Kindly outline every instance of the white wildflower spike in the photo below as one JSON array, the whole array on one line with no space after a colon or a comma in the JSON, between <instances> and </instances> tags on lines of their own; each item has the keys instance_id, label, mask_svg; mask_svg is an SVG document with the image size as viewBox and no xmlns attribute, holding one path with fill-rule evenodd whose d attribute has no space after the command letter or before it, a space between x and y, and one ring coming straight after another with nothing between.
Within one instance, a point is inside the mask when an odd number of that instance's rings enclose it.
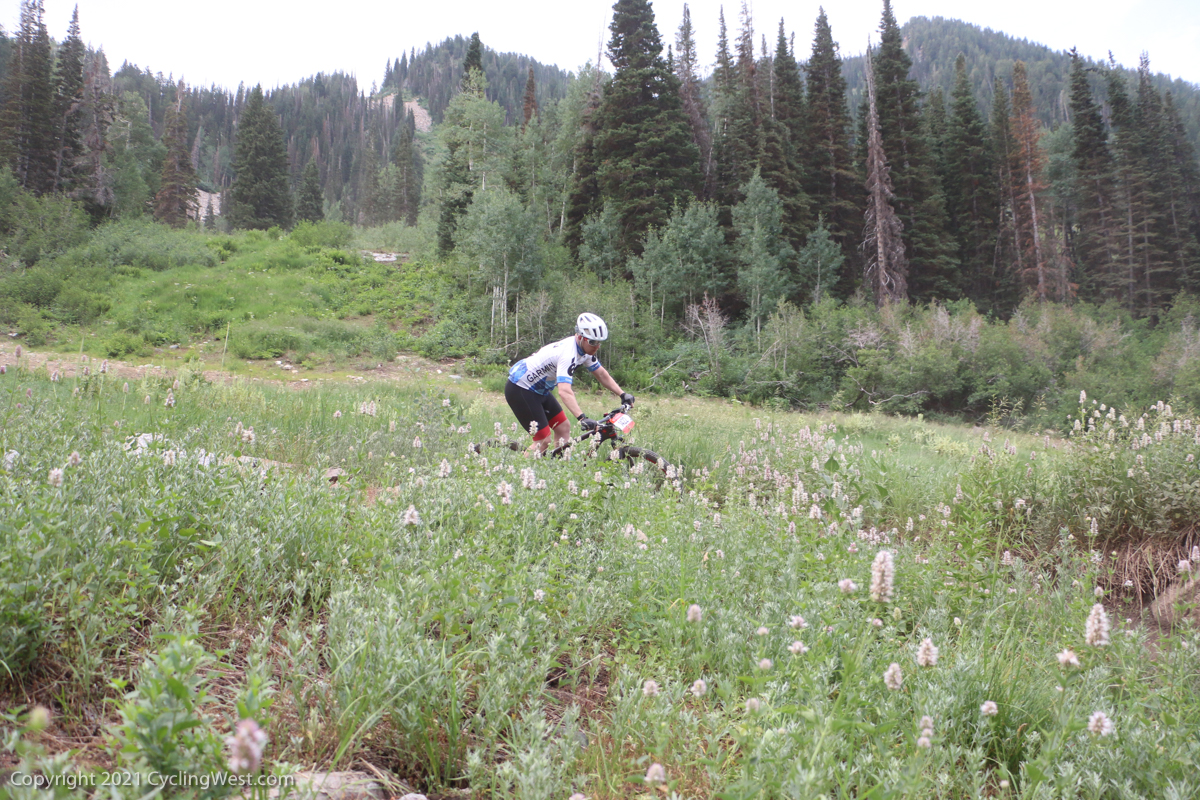
<instances>
[{"instance_id":1,"label":"white wildflower spike","mask_svg":"<svg viewBox=\"0 0 1200 800\"><path fill-rule=\"evenodd\" d=\"M443 459L439 466L439 478L448 478L452 472L451 466L447 459Z\"/></svg>"},{"instance_id":2,"label":"white wildflower spike","mask_svg":"<svg viewBox=\"0 0 1200 800\"><path fill-rule=\"evenodd\" d=\"M845 594L850 594L857 590L857 584L855 584L853 580L847 578L839 581L838 584L839 589Z\"/></svg>"},{"instance_id":3,"label":"white wildflower spike","mask_svg":"<svg viewBox=\"0 0 1200 800\"><path fill-rule=\"evenodd\" d=\"M870 589L870 594L873 601L878 602L890 602L893 595L894 574L895 570L893 557L891 551L882 550L877 553L872 566L872 577Z\"/></svg>"},{"instance_id":4,"label":"white wildflower spike","mask_svg":"<svg viewBox=\"0 0 1200 800\"><path fill-rule=\"evenodd\" d=\"M809 626L802 615L794 615L789 618L789 627L799 630L805 629Z\"/></svg>"},{"instance_id":5,"label":"white wildflower spike","mask_svg":"<svg viewBox=\"0 0 1200 800\"><path fill-rule=\"evenodd\" d=\"M1107 736L1112 735L1115 731L1115 725L1109 717L1102 711L1096 711L1090 716L1087 728L1091 734L1098 736Z\"/></svg>"},{"instance_id":6,"label":"white wildflower spike","mask_svg":"<svg viewBox=\"0 0 1200 800\"><path fill-rule=\"evenodd\" d=\"M752 698L746 699L746 710L750 713L758 713L761 709L761 701L757 698Z\"/></svg>"},{"instance_id":7,"label":"white wildflower spike","mask_svg":"<svg viewBox=\"0 0 1200 800\"><path fill-rule=\"evenodd\" d=\"M1085 636L1087 644L1094 646L1106 646L1110 644L1110 623L1106 612L1103 606L1097 603L1092 608L1086 622Z\"/></svg>"},{"instance_id":8,"label":"white wildflower spike","mask_svg":"<svg viewBox=\"0 0 1200 800\"><path fill-rule=\"evenodd\" d=\"M68 462L69 466L74 467L78 466L82 462L82 458L78 451L73 451L68 458Z\"/></svg>"},{"instance_id":9,"label":"white wildflower spike","mask_svg":"<svg viewBox=\"0 0 1200 800\"><path fill-rule=\"evenodd\" d=\"M764 626L760 626L756 631L756 635L761 636L765 636L769 634L769 629Z\"/></svg>"},{"instance_id":10,"label":"white wildflower spike","mask_svg":"<svg viewBox=\"0 0 1200 800\"><path fill-rule=\"evenodd\" d=\"M536 589L533 594L535 601L540 603L544 600L545 596L545 592L541 589Z\"/></svg>"},{"instance_id":11,"label":"white wildflower spike","mask_svg":"<svg viewBox=\"0 0 1200 800\"><path fill-rule=\"evenodd\" d=\"M921 643L918 649L917 656L918 665L922 667L931 667L936 665L939 655L939 651L930 638L926 638Z\"/></svg>"},{"instance_id":12,"label":"white wildflower spike","mask_svg":"<svg viewBox=\"0 0 1200 800\"><path fill-rule=\"evenodd\" d=\"M54 468L49 471L48 477L48 481L52 486L57 488L63 485L64 470L60 468Z\"/></svg>"},{"instance_id":13,"label":"white wildflower spike","mask_svg":"<svg viewBox=\"0 0 1200 800\"><path fill-rule=\"evenodd\" d=\"M654 786L658 784L665 783L667 779L665 769L662 764L655 762L648 767L644 781L647 786Z\"/></svg>"},{"instance_id":14,"label":"white wildflower spike","mask_svg":"<svg viewBox=\"0 0 1200 800\"><path fill-rule=\"evenodd\" d=\"M263 750L268 740L266 732L261 729L254 720L246 718L239 721L236 726L234 735L226 738L225 743L229 749L228 764L230 771L239 774L247 774L257 772L261 766Z\"/></svg>"},{"instance_id":15,"label":"white wildflower spike","mask_svg":"<svg viewBox=\"0 0 1200 800\"><path fill-rule=\"evenodd\" d=\"M898 663L892 662L884 673L883 680L888 689L895 691L899 691L902 687L902 676L901 669Z\"/></svg>"},{"instance_id":16,"label":"white wildflower spike","mask_svg":"<svg viewBox=\"0 0 1200 800\"><path fill-rule=\"evenodd\" d=\"M692 623L699 623L702 618L702 608L697 604L693 604L688 607L686 617L687 622Z\"/></svg>"},{"instance_id":17,"label":"white wildflower spike","mask_svg":"<svg viewBox=\"0 0 1200 800\"><path fill-rule=\"evenodd\" d=\"M410 505L405 513L402 524L405 526L413 525L418 527L421 523L421 519L414 505Z\"/></svg>"},{"instance_id":18,"label":"white wildflower spike","mask_svg":"<svg viewBox=\"0 0 1200 800\"><path fill-rule=\"evenodd\" d=\"M994 701L988 700L983 703L980 707L980 712L986 716L996 716L998 713L998 706Z\"/></svg>"},{"instance_id":19,"label":"white wildflower spike","mask_svg":"<svg viewBox=\"0 0 1200 800\"><path fill-rule=\"evenodd\" d=\"M704 696L707 692L707 683L702 679L698 679L692 684L691 691L696 698Z\"/></svg>"},{"instance_id":20,"label":"white wildflower spike","mask_svg":"<svg viewBox=\"0 0 1200 800\"><path fill-rule=\"evenodd\" d=\"M660 686L655 680L649 679L644 682L643 687L643 695L649 698L658 696L660 692Z\"/></svg>"},{"instance_id":21,"label":"white wildflower spike","mask_svg":"<svg viewBox=\"0 0 1200 800\"><path fill-rule=\"evenodd\" d=\"M758 668L764 671L768 671L773 668L773 663L771 659L767 658L762 658L758 664Z\"/></svg>"},{"instance_id":22,"label":"white wildflower spike","mask_svg":"<svg viewBox=\"0 0 1200 800\"><path fill-rule=\"evenodd\" d=\"M808 652L808 647L802 642L797 640L788 646L788 650L794 655L802 655Z\"/></svg>"}]
</instances>

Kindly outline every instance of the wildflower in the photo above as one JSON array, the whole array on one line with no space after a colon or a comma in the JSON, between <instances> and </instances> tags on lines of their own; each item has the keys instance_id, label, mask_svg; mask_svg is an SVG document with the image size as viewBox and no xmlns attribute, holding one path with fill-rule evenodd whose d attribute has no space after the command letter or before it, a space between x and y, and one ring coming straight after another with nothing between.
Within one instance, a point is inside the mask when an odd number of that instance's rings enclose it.
<instances>
[{"instance_id":1,"label":"wildflower","mask_svg":"<svg viewBox=\"0 0 1200 800\"><path fill-rule=\"evenodd\" d=\"M587 800L587 798L584 794L576 792L570 796L569 800Z\"/></svg>"},{"instance_id":2,"label":"wildflower","mask_svg":"<svg viewBox=\"0 0 1200 800\"><path fill-rule=\"evenodd\" d=\"M266 732L261 729L254 720L249 718L238 721L234 735L226 738L225 743L229 750L228 766L231 772L241 774L257 772L261 765L263 750L268 740Z\"/></svg>"},{"instance_id":3,"label":"wildflower","mask_svg":"<svg viewBox=\"0 0 1200 800\"><path fill-rule=\"evenodd\" d=\"M1179 573L1184 574L1189 573L1191 565L1189 560L1179 560L1177 567Z\"/></svg>"},{"instance_id":4,"label":"wildflower","mask_svg":"<svg viewBox=\"0 0 1200 800\"><path fill-rule=\"evenodd\" d=\"M756 630L756 635L761 636L765 636L769 634L769 630L766 626L761 626Z\"/></svg>"},{"instance_id":5,"label":"wildflower","mask_svg":"<svg viewBox=\"0 0 1200 800\"><path fill-rule=\"evenodd\" d=\"M1079 403L1082 404L1086 402L1087 398L1086 391L1082 390L1081 389Z\"/></svg>"},{"instance_id":6,"label":"wildflower","mask_svg":"<svg viewBox=\"0 0 1200 800\"><path fill-rule=\"evenodd\" d=\"M17 345L15 349L15 356L18 360L21 357L22 353L22 349L21 345Z\"/></svg>"},{"instance_id":7,"label":"wildflower","mask_svg":"<svg viewBox=\"0 0 1200 800\"><path fill-rule=\"evenodd\" d=\"M814 503L809 510L809 518L815 520L820 520L822 517L822 513L820 508Z\"/></svg>"},{"instance_id":8,"label":"wildflower","mask_svg":"<svg viewBox=\"0 0 1200 800\"><path fill-rule=\"evenodd\" d=\"M788 650L794 655L804 655L809 649L805 644L798 640L797 640L788 646Z\"/></svg>"},{"instance_id":9,"label":"wildflower","mask_svg":"<svg viewBox=\"0 0 1200 800\"><path fill-rule=\"evenodd\" d=\"M758 664L759 669L765 671L772 669L773 663L771 659L767 658L762 658Z\"/></svg>"},{"instance_id":10,"label":"wildflower","mask_svg":"<svg viewBox=\"0 0 1200 800\"><path fill-rule=\"evenodd\" d=\"M1105 646L1110 644L1110 623L1104 608L1101 604L1095 604L1087 618L1085 638L1087 643L1092 646Z\"/></svg>"},{"instance_id":11,"label":"wildflower","mask_svg":"<svg viewBox=\"0 0 1200 800\"><path fill-rule=\"evenodd\" d=\"M1061 667L1074 667L1078 668L1080 666L1080 662L1076 654L1068 648L1058 653L1057 658Z\"/></svg>"},{"instance_id":12,"label":"wildflower","mask_svg":"<svg viewBox=\"0 0 1200 800\"><path fill-rule=\"evenodd\" d=\"M163 461L165 466L174 466L176 462L176 454L174 450L168 450L163 453Z\"/></svg>"},{"instance_id":13,"label":"wildflower","mask_svg":"<svg viewBox=\"0 0 1200 800\"><path fill-rule=\"evenodd\" d=\"M81 463L82 459L78 451L73 451L68 458L68 464L73 467L77 466Z\"/></svg>"},{"instance_id":14,"label":"wildflower","mask_svg":"<svg viewBox=\"0 0 1200 800\"><path fill-rule=\"evenodd\" d=\"M933 721L932 717L928 715L924 715L919 722L919 726L922 730L922 735L930 737L933 735Z\"/></svg>"},{"instance_id":15,"label":"wildflower","mask_svg":"<svg viewBox=\"0 0 1200 800\"><path fill-rule=\"evenodd\" d=\"M994 701L988 700L983 703L980 707L981 713L986 716L996 716L998 713L998 706Z\"/></svg>"},{"instance_id":16,"label":"wildflower","mask_svg":"<svg viewBox=\"0 0 1200 800\"><path fill-rule=\"evenodd\" d=\"M925 736L922 736L918 738L916 743L918 747L925 749L930 749L932 745L930 738Z\"/></svg>"},{"instance_id":17,"label":"wildflower","mask_svg":"<svg viewBox=\"0 0 1200 800\"><path fill-rule=\"evenodd\" d=\"M64 473L63 469L57 468L49 470L48 481L54 487L61 487L63 484L63 477Z\"/></svg>"},{"instance_id":18,"label":"wildflower","mask_svg":"<svg viewBox=\"0 0 1200 800\"><path fill-rule=\"evenodd\" d=\"M533 595L536 602L542 602L545 596L545 592L541 589L538 589L534 591Z\"/></svg>"},{"instance_id":19,"label":"wildflower","mask_svg":"<svg viewBox=\"0 0 1200 800\"><path fill-rule=\"evenodd\" d=\"M802 630L808 627L807 623L801 615L794 615L789 618L789 626L794 629Z\"/></svg>"},{"instance_id":20,"label":"wildflower","mask_svg":"<svg viewBox=\"0 0 1200 800\"><path fill-rule=\"evenodd\" d=\"M1099 736L1109 736L1115 732L1115 726L1111 719L1102 711L1096 711L1090 716L1088 724L1088 730L1093 734Z\"/></svg>"},{"instance_id":21,"label":"wildflower","mask_svg":"<svg viewBox=\"0 0 1200 800\"><path fill-rule=\"evenodd\" d=\"M901 690L902 684L902 676L900 667L898 663L892 662L883 675L884 682L888 689L895 691Z\"/></svg>"},{"instance_id":22,"label":"wildflower","mask_svg":"<svg viewBox=\"0 0 1200 800\"><path fill-rule=\"evenodd\" d=\"M660 686L655 680L649 679L644 682L643 687L643 695L646 697L656 697L660 692Z\"/></svg>"},{"instance_id":23,"label":"wildflower","mask_svg":"<svg viewBox=\"0 0 1200 800\"><path fill-rule=\"evenodd\" d=\"M761 709L761 701L757 698L748 698L746 701L746 710L751 713L758 713Z\"/></svg>"},{"instance_id":24,"label":"wildflower","mask_svg":"<svg viewBox=\"0 0 1200 800\"><path fill-rule=\"evenodd\" d=\"M343 415L342 414L340 410L335 410L333 416L335 419L339 418Z\"/></svg>"},{"instance_id":25,"label":"wildflower","mask_svg":"<svg viewBox=\"0 0 1200 800\"><path fill-rule=\"evenodd\" d=\"M644 780L646 785L653 785L661 783L665 783L667 779L665 769L660 763L655 762L650 765L648 769Z\"/></svg>"},{"instance_id":26,"label":"wildflower","mask_svg":"<svg viewBox=\"0 0 1200 800\"><path fill-rule=\"evenodd\" d=\"M421 449L423 446L419 436L414 438L412 445L414 449Z\"/></svg>"},{"instance_id":27,"label":"wildflower","mask_svg":"<svg viewBox=\"0 0 1200 800\"><path fill-rule=\"evenodd\" d=\"M253 443L255 440L255 433L252 427L244 429L241 433L241 437L243 442L249 443Z\"/></svg>"},{"instance_id":28,"label":"wildflower","mask_svg":"<svg viewBox=\"0 0 1200 800\"><path fill-rule=\"evenodd\" d=\"M406 511L403 520L402 525L406 526L410 525L417 526L421 525L421 520L417 511L414 505L410 505Z\"/></svg>"},{"instance_id":29,"label":"wildflower","mask_svg":"<svg viewBox=\"0 0 1200 800\"><path fill-rule=\"evenodd\" d=\"M704 696L707 692L707 683L702 679L697 679L693 684L691 688L692 694L696 697Z\"/></svg>"},{"instance_id":30,"label":"wildflower","mask_svg":"<svg viewBox=\"0 0 1200 800\"><path fill-rule=\"evenodd\" d=\"M1104 594L1104 591L1102 587L1096 586L1093 591L1094 597L1098 598L1102 598Z\"/></svg>"},{"instance_id":31,"label":"wildflower","mask_svg":"<svg viewBox=\"0 0 1200 800\"><path fill-rule=\"evenodd\" d=\"M168 390L167 396L164 401L164 407L171 408L175 406L176 402L172 390Z\"/></svg>"},{"instance_id":32,"label":"wildflower","mask_svg":"<svg viewBox=\"0 0 1200 800\"><path fill-rule=\"evenodd\" d=\"M890 551L882 550L877 553L872 566L872 578L870 592L872 600L876 602L888 602L892 599L894 576L894 561Z\"/></svg>"},{"instance_id":33,"label":"wildflower","mask_svg":"<svg viewBox=\"0 0 1200 800\"><path fill-rule=\"evenodd\" d=\"M439 478L446 478L450 476L452 471L450 463L444 458L439 465Z\"/></svg>"},{"instance_id":34,"label":"wildflower","mask_svg":"<svg viewBox=\"0 0 1200 800\"><path fill-rule=\"evenodd\" d=\"M688 607L686 618L687 622L692 623L697 623L701 621L702 617L702 611L700 606L696 604L693 604Z\"/></svg>"},{"instance_id":35,"label":"wildflower","mask_svg":"<svg viewBox=\"0 0 1200 800\"><path fill-rule=\"evenodd\" d=\"M147 394L144 398L143 404L145 405L149 405L150 401L150 395Z\"/></svg>"},{"instance_id":36,"label":"wildflower","mask_svg":"<svg viewBox=\"0 0 1200 800\"><path fill-rule=\"evenodd\" d=\"M882 619L878 618L871 619L871 623L874 627L881 628L883 624Z\"/></svg>"},{"instance_id":37,"label":"wildflower","mask_svg":"<svg viewBox=\"0 0 1200 800\"><path fill-rule=\"evenodd\" d=\"M1009 550L1005 550L1002 556L1001 563L1006 566L1012 566L1014 562L1013 556Z\"/></svg>"},{"instance_id":38,"label":"wildflower","mask_svg":"<svg viewBox=\"0 0 1200 800\"><path fill-rule=\"evenodd\" d=\"M497 485L497 493L501 500L501 504L511 504L511 499L513 487L505 481L503 481Z\"/></svg>"},{"instance_id":39,"label":"wildflower","mask_svg":"<svg viewBox=\"0 0 1200 800\"><path fill-rule=\"evenodd\" d=\"M930 638L926 638L921 643L918 649L917 658L918 665L922 667L931 667L936 665L938 659L939 651Z\"/></svg>"},{"instance_id":40,"label":"wildflower","mask_svg":"<svg viewBox=\"0 0 1200 800\"><path fill-rule=\"evenodd\" d=\"M846 594L849 594L857 590L857 585L850 579L846 578L839 581L838 586L841 591Z\"/></svg>"},{"instance_id":41,"label":"wildflower","mask_svg":"<svg viewBox=\"0 0 1200 800\"><path fill-rule=\"evenodd\" d=\"M913 519L910 516L907 520L905 528L906 532L910 533L913 531L914 527Z\"/></svg>"}]
</instances>

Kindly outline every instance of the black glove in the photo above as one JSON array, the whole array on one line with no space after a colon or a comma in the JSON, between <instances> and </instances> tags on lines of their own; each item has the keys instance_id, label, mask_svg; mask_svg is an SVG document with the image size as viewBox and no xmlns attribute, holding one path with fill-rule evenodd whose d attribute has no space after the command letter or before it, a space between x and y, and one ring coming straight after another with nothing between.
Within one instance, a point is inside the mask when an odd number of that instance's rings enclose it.
<instances>
[{"instance_id":1,"label":"black glove","mask_svg":"<svg viewBox=\"0 0 1200 800\"><path fill-rule=\"evenodd\" d=\"M599 424L597 421L590 418L585 414L580 414L578 421L580 422L581 426L585 432L591 432L596 430Z\"/></svg>"},{"instance_id":2,"label":"black glove","mask_svg":"<svg viewBox=\"0 0 1200 800\"><path fill-rule=\"evenodd\" d=\"M620 397L622 404L632 407L635 400L634 395L628 392L623 392Z\"/></svg>"}]
</instances>

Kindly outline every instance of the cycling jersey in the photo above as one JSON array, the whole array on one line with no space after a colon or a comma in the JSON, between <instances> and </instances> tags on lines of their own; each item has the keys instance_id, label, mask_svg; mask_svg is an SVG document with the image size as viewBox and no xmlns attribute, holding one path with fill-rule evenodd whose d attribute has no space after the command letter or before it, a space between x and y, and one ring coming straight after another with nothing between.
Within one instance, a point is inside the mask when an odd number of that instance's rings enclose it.
<instances>
[{"instance_id":1,"label":"cycling jersey","mask_svg":"<svg viewBox=\"0 0 1200 800\"><path fill-rule=\"evenodd\" d=\"M590 372L594 372L602 366L595 356L586 354L577 344L573 335L562 340L546 345L530 356L518 362L510 369L509 380L516 385L542 395L549 395L558 383L573 383L573 375L579 366L585 366Z\"/></svg>"}]
</instances>

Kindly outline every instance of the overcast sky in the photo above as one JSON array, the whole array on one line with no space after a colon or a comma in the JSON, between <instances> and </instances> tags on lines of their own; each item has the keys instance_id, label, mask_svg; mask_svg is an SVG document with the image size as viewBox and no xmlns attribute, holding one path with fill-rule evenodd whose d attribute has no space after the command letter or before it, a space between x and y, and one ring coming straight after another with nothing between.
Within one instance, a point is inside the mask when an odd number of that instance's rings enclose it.
<instances>
[{"instance_id":1,"label":"overcast sky","mask_svg":"<svg viewBox=\"0 0 1200 800\"><path fill-rule=\"evenodd\" d=\"M103 47L114 71L125 61L198 84L235 88L239 82L271 88L322 72L345 71L355 74L364 88L382 79L385 62L412 48L478 30L486 47L525 54L572 71L596 56L599 42L607 39L612 4L606 0L570 0L367 2L220 0L180 3L157 0L78 0L82 37L94 47ZM965 3L960 0L894 0L893 9L901 24L914 15L956 18L1061 50L1076 46L1084 55L1103 59L1110 49L1124 65L1136 66L1140 52L1148 51L1153 69L1200 84L1200 3L1196 0L1093 0L1087 3L1056 0L1005 0L989 3ZM882 0L824 0L835 40L844 56L863 52L869 36L877 42ZM756 32L765 32L772 48L781 15L788 31L796 33L798 59L807 59L820 1L758 0L751 5ZM689 4L703 63L711 70L718 30L719 0L695 0ZM664 43L673 43L684 2L659 0L653 4ZM45 0L47 26L55 40L64 38L74 4L69 0ZM18 25L19 1L3 0L7 9L0 22L9 33ZM731 39L739 27L740 0L723 3Z\"/></svg>"}]
</instances>

